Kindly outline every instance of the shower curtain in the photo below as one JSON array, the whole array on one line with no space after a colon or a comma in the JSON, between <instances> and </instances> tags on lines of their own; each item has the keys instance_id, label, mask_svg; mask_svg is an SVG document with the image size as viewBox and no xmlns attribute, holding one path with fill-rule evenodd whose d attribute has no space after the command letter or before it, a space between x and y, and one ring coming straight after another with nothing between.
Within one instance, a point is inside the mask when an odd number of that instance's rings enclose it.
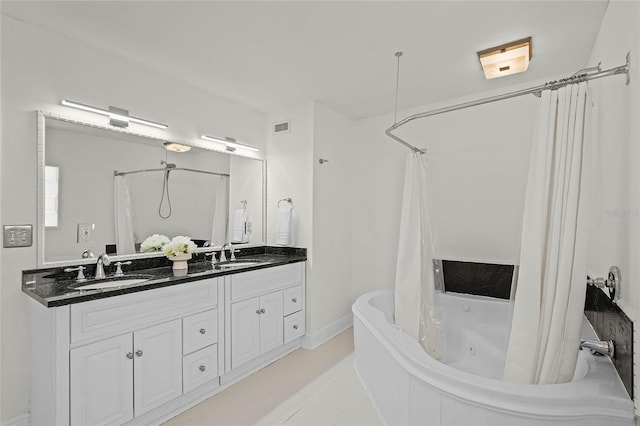
<instances>
[{"instance_id":1,"label":"shower curtain","mask_svg":"<svg viewBox=\"0 0 640 426\"><path fill-rule=\"evenodd\" d=\"M418 340L428 354L436 359L440 358L439 328L434 301L433 251L430 226L426 203L426 163L421 153L411 153L407 159L406 166L397 261L395 289L395 323L405 332Z\"/></svg>"},{"instance_id":2,"label":"shower curtain","mask_svg":"<svg viewBox=\"0 0 640 426\"><path fill-rule=\"evenodd\" d=\"M587 265L587 244L591 158L591 94L586 82L552 91L543 92L538 125L533 140L523 222L519 274L510 339L506 359L504 377L506 381L536 384L568 383L573 377L578 353L586 287Z\"/></svg>"},{"instance_id":3,"label":"shower curtain","mask_svg":"<svg viewBox=\"0 0 640 426\"><path fill-rule=\"evenodd\" d=\"M225 176L220 176L214 189L214 200L212 220L212 229L210 241L212 246L220 246L228 242L229 214L228 198L229 188L229 179Z\"/></svg>"},{"instance_id":4,"label":"shower curtain","mask_svg":"<svg viewBox=\"0 0 640 426\"><path fill-rule=\"evenodd\" d=\"M135 249L134 234L132 220L132 212L130 195L128 185L124 176L119 175L114 177L114 216L115 222L116 250L118 255L132 254L136 253Z\"/></svg>"}]
</instances>

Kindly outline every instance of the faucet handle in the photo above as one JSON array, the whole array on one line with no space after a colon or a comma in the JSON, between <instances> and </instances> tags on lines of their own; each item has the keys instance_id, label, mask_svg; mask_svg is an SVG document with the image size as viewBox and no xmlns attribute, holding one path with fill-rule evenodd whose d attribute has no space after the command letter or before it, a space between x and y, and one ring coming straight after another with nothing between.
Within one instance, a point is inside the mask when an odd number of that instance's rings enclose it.
<instances>
[{"instance_id":1,"label":"faucet handle","mask_svg":"<svg viewBox=\"0 0 640 426\"><path fill-rule=\"evenodd\" d=\"M211 256L211 263L214 264L218 261L216 259L216 255L215 251L213 251L205 253L205 259L207 256Z\"/></svg>"},{"instance_id":2,"label":"faucet handle","mask_svg":"<svg viewBox=\"0 0 640 426\"><path fill-rule=\"evenodd\" d=\"M235 261L236 260L235 253L236 251L231 243L229 243L230 255L230 259L231 261Z\"/></svg>"},{"instance_id":3,"label":"faucet handle","mask_svg":"<svg viewBox=\"0 0 640 426\"><path fill-rule=\"evenodd\" d=\"M77 277L76 278L76 282L82 282L86 281L86 279L83 273L83 270L87 267L80 265L74 268L66 268L65 267L64 272L69 272L78 271Z\"/></svg>"},{"instance_id":4,"label":"faucet handle","mask_svg":"<svg viewBox=\"0 0 640 426\"><path fill-rule=\"evenodd\" d=\"M115 263L116 269L114 276L119 277L123 276L124 274L122 270L122 265L131 265L132 263L131 261L121 262L120 261Z\"/></svg>"},{"instance_id":5,"label":"faucet handle","mask_svg":"<svg viewBox=\"0 0 640 426\"><path fill-rule=\"evenodd\" d=\"M108 266L110 265L110 259L108 255L104 253L100 253L97 261L99 263L101 262L103 265Z\"/></svg>"}]
</instances>

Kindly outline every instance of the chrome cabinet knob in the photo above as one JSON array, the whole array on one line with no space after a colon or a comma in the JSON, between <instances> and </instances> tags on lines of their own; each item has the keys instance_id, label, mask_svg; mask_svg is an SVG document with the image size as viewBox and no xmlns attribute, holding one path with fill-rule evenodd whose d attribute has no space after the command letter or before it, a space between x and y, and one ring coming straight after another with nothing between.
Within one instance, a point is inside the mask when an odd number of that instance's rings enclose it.
<instances>
[{"instance_id":1,"label":"chrome cabinet knob","mask_svg":"<svg viewBox=\"0 0 640 426\"><path fill-rule=\"evenodd\" d=\"M142 350L138 350L135 352L136 356L141 357L143 355L143 351Z\"/></svg>"},{"instance_id":2,"label":"chrome cabinet knob","mask_svg":"<svg viewBox=\"0 0 640 426\"><path fill-rule=\"evenodd\" d=\"M293 325L293 329L296 330L298 329L298 325Z\"/></svg>"},{"instance_id":3,"label":"chrome cabinet knob","mask_svg":"<svg viewBox=\"0 0 640 426\"><path fill-rule=\"evenodd\" d=\"M258 315L262 313L260 309L256 310L256 312Z\"/></svg>"},{"instance_id":4,"label":"chrome cabinet knob","mask_svg":"<svg viewBox=\"0 0 640 426\"><path fill-rule=\"evenodd\" d=\"M266 313L266 311L263 307L260 311L262 314Z\"/></svg>"},{"instance_id":5,"label":"chrome cabinet knob","mask_svg":"<svg viewBox=\"0 0 640 426\"><path fill-rule=\"evenodd\" d=\"M126 357L129 359L133 359L134 355L132 352L130 352L126 354Z\"/></svg>"},{"instance_id":6,"label":"chrome cabinet knob","mask_svg":"<svg viewBox=\"0 0 640 426\"><path fill-rule=\"evenodd\" d=\"M200 371L203 372L206 370L206 366L204 365L200 365L199 368Z\"/></svg>"},{"instance_id":7,"label":"chrome cabinet knob","mask_svg":"<svg viewBox=\"0 0 640 426\"><path fill-rule=\"evenodd\" d=\"M297 303L297 298L293 298L291 301L294 303Z\"/></svg>"},{"instance_id":8,"label":"chrome cabinet knob","mask_svg":"<svg viewBox=\"0 0 640 426\"><path fill-rule=\"evenodd\" d=\"M205 328L201 328L199 331L199 333L203 335L206 334L206 330Z\"/></svg>"}]
</instances>

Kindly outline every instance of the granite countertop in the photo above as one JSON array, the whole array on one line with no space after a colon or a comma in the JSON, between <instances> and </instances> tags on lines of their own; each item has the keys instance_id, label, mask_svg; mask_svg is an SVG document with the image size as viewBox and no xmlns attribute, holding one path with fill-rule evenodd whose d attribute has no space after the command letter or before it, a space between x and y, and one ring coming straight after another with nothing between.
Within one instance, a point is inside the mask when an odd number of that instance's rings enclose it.
<instances>
[{"instance_id":1,"label":"granite countertop","mask_svg":"<svg viewBox=\"0 0 640 426\"><path fill-rule=\"evenodd\" d=\"M125 279L128 275L132 278L143 276L149 280L137 284L120 287L88 290L75 290L74 286L91 284L95 269L95 265L90 265L85 272L87 281L80 284L75 281L76 272L64 272L64 268L54 268L26 270L22 274L22 291L46 307L52 307L78 303L163 287L177 285L200 280L288 264L306 261L306 249L296 248L263 246L243 249L237 255L237 261L258 261L255 265L240 266L229 269L217 269L210 261L205 259L204 253L198 253L188 264L188 270L185 276L176 276L172 269L172 262L165 257L133 260L132 266L123 266ZM113 276L112 266L105 268L107 278Z\"/></svg>"}]
</instances>

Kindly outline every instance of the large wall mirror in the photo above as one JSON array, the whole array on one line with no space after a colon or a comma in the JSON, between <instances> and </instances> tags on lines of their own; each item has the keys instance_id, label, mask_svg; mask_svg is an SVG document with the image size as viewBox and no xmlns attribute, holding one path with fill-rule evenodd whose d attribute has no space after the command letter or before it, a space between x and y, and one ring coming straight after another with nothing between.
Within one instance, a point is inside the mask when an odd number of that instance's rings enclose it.
<instances>
[{"instance_id":1,"label":"large wall mirror","mask_svg":"<svg viewBox=\"0 0 640 426\"><path fill-rule=\"evenodd\" d=\"M62 264L91 262L85 257L105 253L124 259L141 256L139 243L152 234L163 234L171 238L178 235L190 236L198 245L218 247L229 241L240 244L263 244L266 238L265 226L264 161L195 147L186 152L169 151L165 147L166 141L121 129L87 123L43 112L38 112L38 261L40 267Z\"/></svg>"}]
</instances>

